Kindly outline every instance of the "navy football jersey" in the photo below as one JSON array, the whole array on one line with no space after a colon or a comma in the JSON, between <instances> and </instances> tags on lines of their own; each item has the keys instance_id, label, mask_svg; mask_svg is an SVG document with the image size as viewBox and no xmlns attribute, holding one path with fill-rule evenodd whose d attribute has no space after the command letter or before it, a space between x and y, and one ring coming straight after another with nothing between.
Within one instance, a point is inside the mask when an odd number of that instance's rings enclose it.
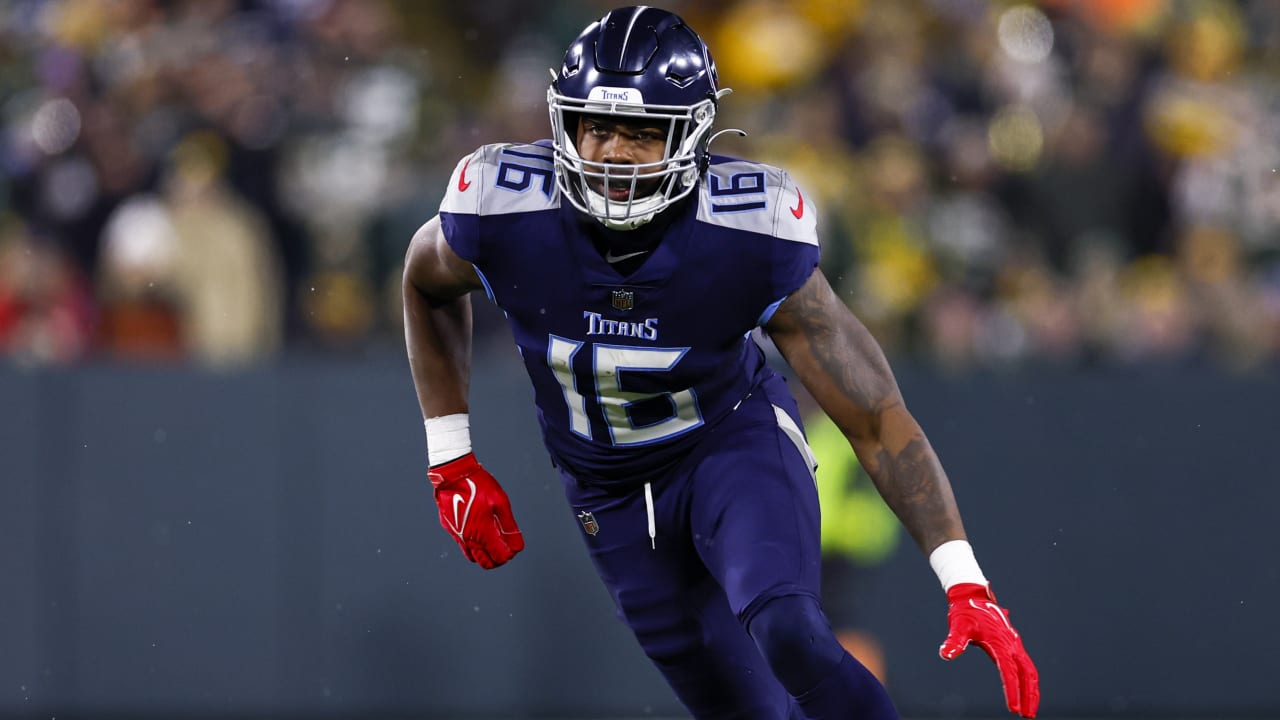
<instances>
[{"instance_id":1,"label":"navy football jersey","mask_svg":"<svg viewBox=\"0 0 1280 720\"><path fill-rule=\"evenodd\" d=\"M621 275L596 248L582 226L584 216L562 199L556 185L550 147L538 145L486 145L459 162L439 211L444 234L453 251L476 267L489 297L504 310L532 384L543 437L553 460L583 482L604 484L649 482L681 461L705 431L727 415L759 384L774 375L750 331L766 322L781 301L808 280L819 261L815 210L783 170L758 163L715 156L690 202L666 212L680 213L665 230L662 240L636 270Z\"/></svg>"}]
</instances>

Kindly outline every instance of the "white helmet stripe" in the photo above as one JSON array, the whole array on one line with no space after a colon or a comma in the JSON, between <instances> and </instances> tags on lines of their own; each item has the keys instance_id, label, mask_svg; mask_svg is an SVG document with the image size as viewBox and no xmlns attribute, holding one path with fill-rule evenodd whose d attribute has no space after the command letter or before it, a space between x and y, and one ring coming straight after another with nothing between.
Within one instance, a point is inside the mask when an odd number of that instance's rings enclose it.
<instances>
[{"instance_id":1,"label":"white helmet stripe","mask_svg":"<svg viewBox=\"0 0 1280 720\"><path fill-rule=\"evenodd\" d=\"M619 58L619 67L621 67L626 57L626 49L630 39L633 28L639 17L647 8L647 6L638 6L633 8L633 15L627 28L621 47Z\"/></svg>"}]
</instances>

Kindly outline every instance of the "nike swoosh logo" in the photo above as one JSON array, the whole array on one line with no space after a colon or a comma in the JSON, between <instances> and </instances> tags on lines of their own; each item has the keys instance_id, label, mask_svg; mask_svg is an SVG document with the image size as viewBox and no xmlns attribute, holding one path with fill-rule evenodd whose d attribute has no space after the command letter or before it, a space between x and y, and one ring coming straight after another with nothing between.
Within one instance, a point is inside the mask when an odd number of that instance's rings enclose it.
<instances>
[{"instance_id":1,"label":"nike swoosh logo","mask_svg":"<svg viewBox=\"0 0 1280 720\"><path fill-rule=\"evenodd\" d=\"M979 610L985 610L999 619L1016 639L1019 635L1009 622L1008 619L1002 611L1000 607L993 603L984 601L983 606L979 606L972 598L969 602L972 607Z\"/></svg>"},{"instance_id":2,"label":"nike swoosh logo","mask_svg":"<svg viewBox=\"0 0 1280 720\"><path fill-rule=\"evenodd\" d=\"M452 499L453 517L453 531L461 537L467 521L469 517L470 510L475 498L476 492L476 487L473 481L468 478L467 482L470 492L470 496L465 499L461 493L455 494ZM459 513L459 508L465 505L465 507L460 517Z\"/></svg>"},{"instance_id":3,"label":"nike swoosh logo","mask_svg":"<svg viewBox=\"0 0 1280 720\"><path fill-rule=\"evenodd\" d=\"M470 161L470 157L464 162L457 186L459 191L464 192L470 187L472 183L466 180L466 172Z\"/></svg>"},{"instance_id":4,"label":"nike swoosh logo","mask_svg":"<svg viewBox=\"0 0 1280 720\"><path fill-rule=\"evenodd\" d=\"M794 208L789 208L791 212L796 219L801 219L804 213L804 202L803 197L798 188L797 187L798 205Z\"/></svg>"},{"instance_id":5,"label":"nike swoosh logo","mask_svg":"<svg viewBox=\"0 0 1280 720\"><path fill-rule=\"evenodd\" d=\"M614 256L611 250L606 253L605 258L606 261L612 264L624 260L646 254L650 251L645 250Z\"/></svg>"}]
</instances>

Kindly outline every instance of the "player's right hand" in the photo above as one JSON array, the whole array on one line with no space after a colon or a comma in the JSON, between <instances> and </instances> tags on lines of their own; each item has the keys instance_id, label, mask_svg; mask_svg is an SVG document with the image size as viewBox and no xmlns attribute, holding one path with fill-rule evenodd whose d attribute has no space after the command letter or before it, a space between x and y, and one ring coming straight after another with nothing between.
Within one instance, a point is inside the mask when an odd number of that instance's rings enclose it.
<instances>
[{"instance_id":1,"label":"player's right hand","mask_svg":"<svg viewBox=\"0 0 1280 720\"><path fill-rule=\"evenodd\" d=\"M439 510L441 524L459 544L466 558L486 569L491 569L506 563L524 548L524 538L513 517L508 496L493 476L479 464L472 452L459 458L430 468L428 474Z\"/></svg>"}]
</instances>

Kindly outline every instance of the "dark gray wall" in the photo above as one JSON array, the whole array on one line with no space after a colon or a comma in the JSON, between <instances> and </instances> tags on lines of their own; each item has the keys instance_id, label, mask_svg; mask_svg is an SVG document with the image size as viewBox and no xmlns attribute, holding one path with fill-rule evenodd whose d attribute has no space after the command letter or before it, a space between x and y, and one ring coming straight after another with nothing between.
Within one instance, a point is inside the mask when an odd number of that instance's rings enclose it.
<instances>
[{"instance_id":1,"label":"dark gray wall","mask_svg":"<svg viewBox=\"0 0 1280 720\"><path fill-rule=\"evenodd\" d=\"M500 349L478 365L473 380L473 431L480 458L508 488L530 547L511 566L489 573L463 561L439 526L425 479L421 422L405 365L397 354L355 364L298 360L245 374L97 366L65 371L0 367L0 715L320 715L454 717L565 715L592 717L680 714L669 692L637 650L592 572L535 430L530 393L511 353ZM1274 645L1280 640L1278 548L1280 384L1275 377L1231 378L1204 371L1149 369L950 378L901 369L903 391L950 471L979 557L1042 669L1045 716L1141 714L1280 714ZM908 543L865 581L862 616L887 645L891 689L902 711L914 716L999 715L1003 711L995 669L977 653L947 665L935 656L945 630L945 601L922 556Z\"/></svg>"}]
</instances>

